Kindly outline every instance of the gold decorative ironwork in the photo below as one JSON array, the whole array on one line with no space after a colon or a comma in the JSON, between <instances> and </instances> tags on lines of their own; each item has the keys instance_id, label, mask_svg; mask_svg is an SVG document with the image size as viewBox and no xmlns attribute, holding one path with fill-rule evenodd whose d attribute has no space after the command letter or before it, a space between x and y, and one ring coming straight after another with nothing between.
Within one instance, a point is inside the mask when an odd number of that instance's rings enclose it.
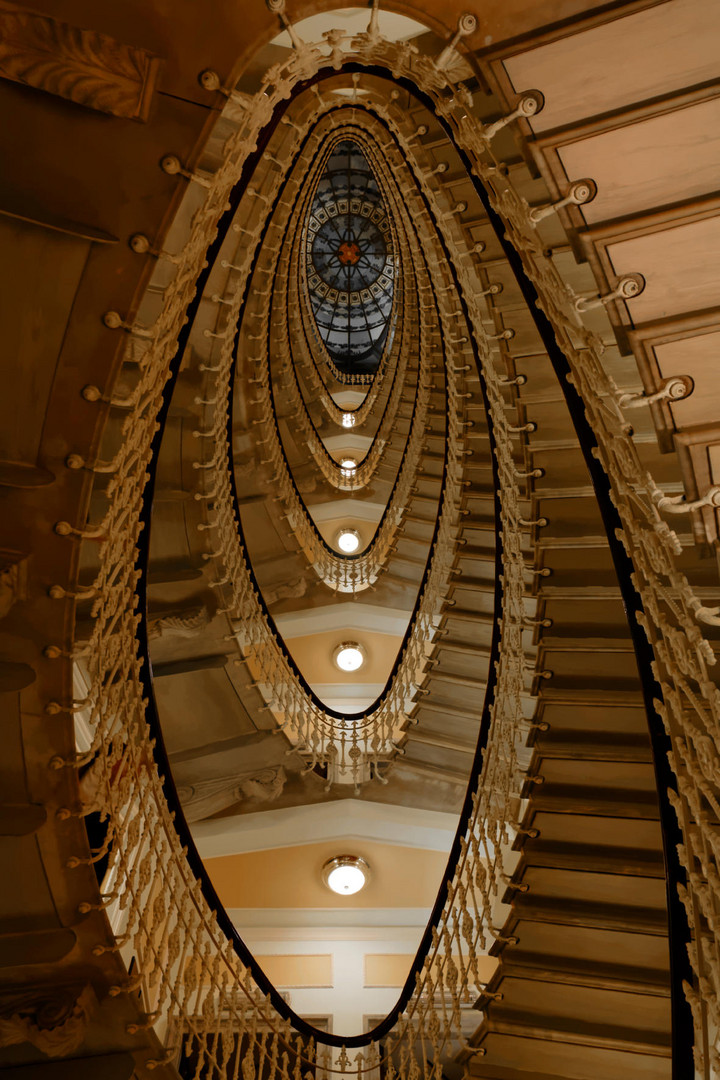
<instances>
[{"instance_id":1,"label":"gold decorative ironwork","mask_svg":"<svg viewBox=\"0 0 720 1080\"><path fill-rule=\"evenodd\" d=\"M486 384L496 442L504 553L501 644L487 753L446 901L410 1002L381 1047L373 1043L352 1062L344 1048L335 1062L321 1056L314 1041L297 1034L259 991L203 897L179 841L153 761L138 659L135 562L146 467L175 344L205 253L238 172L278 103L331 59L384 68L415 83L433 103L488 192L553 327L587 411L622 522L622 540L632 560L664 700L656 705L670 735L678 793L670 793L685 837L682 854L689 881L681 893L694 933L691 955L696 985L687 988L702 1047L707 1032L712 1067L718 1067L720 976L717 939L720 886L718 867L720 693L708 670L716 659L696 620L715 620L676 565L677 539L661 516L656 484L644 468L618 402L620 392L603 365L603 344L583 322L579 308L538 238L530 207L502 173L488 148L492 133L467 109L467 95L431 60L406 43L390 43L379 34L374 6L368 33L351 36L340 33L319 46L299 41L288 58L269 70L254 100L248 102L196 212L185 245L163 272L164 305L144 344L139 381L121 431L120 448L100 467L109 474L106 515L95 527L62 530L71 538L94 535L102 540L100 569L95 582L94 627L86 658L90 686L82 707L93 732L92 745L71 764L97 762L108 831L93 860L111 855L107 909L116 931L116 949L136 962L136 973L113 993L143 989L150 1025L161 1034L182 1032L212 1077L239 1069L240 1046L248 1061L261 1052L270 1077L290 1080L289 1060L328 1072L372 1074L383 1060L388 1077L440 1077L443 1055L463 1044L463 1014L483 989L476 956L491 943L505 941L497 925L507 881L512 874L510 846L515 837L522 773L518 752L525 740L523 628L527 625L521 500L515 448L525 426L510 423L507 373L498 367L498 346L483 330L483 311L469 259L458 258L455 267ZM242 622L242 647L289 734L316 760L323 749L313 734L310 706L297 692L293 673L283 668L259 614L238 540L225 462L224 425L217 417L201 434L215 449L213 542L230 595L229 612ZM444 214L441 173L422 157L415 130L398 105L368 102L390 126L446 238L459 252L471 252L456 216ZM391 741L413 679L403 667L380 736ZM210 335L217 343L218 386L228 371L232 318ZM441 539L440 582L447 572L454 525L448 516ZM459 413L449 412L449 434L462 450ZM423 662L428 626L418 638L411 666ZM287 150L298 144L303 125L286 125ZM450 404L459 397L450 372ZM447 506L458 506L455 490Z\"/></svg>"}]
</instances>

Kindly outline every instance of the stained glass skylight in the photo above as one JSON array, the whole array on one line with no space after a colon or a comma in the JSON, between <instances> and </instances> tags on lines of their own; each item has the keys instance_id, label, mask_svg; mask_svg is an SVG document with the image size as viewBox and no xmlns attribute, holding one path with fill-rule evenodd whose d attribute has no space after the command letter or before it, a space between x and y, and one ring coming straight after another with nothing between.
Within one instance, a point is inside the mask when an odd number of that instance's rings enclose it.
<instances>
[{"instance_id":1,"label":"stained glass skylight","mask_svg":"<svg viewBox=\"0 0 720 1080\"><path fill-rule=\"evenodd\" d=\"M307 275L311 304L321 339L336 366L347 374L372 372L378 365L387 339L393 304L394 285L397 266L392 240L392 231L384 202L372 169L359 145L347 139L334 145L319 181L308 220L306 236Z\"/></svg>"}]
</instances>

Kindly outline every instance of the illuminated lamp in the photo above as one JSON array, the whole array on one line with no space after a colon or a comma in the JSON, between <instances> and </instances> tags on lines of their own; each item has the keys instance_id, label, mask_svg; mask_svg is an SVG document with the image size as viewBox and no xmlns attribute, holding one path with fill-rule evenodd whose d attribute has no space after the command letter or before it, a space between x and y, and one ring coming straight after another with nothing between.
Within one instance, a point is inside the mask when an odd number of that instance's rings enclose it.
<instances>
[{"instance_id":1,"label":"illuminated lamp","mask_svg":"<svg viewBox=\"0 0 720 1080\"><path fill-rule=\"evenodd\" d=\"M350 673L358 671L363 665L365 661L364 651L361 645L356 642L349 641L342 643L335 648L333 655L333 660L336 665L341 671Z\"/></svg>"},{"instance_id":2,"label":"illuminated lamp","mask_svg":"<svg viewBox=\"0 0 720 1080\"><path fill-rule=\"evenodd\" d=\"M345 554L353 554L359 549L361 541L360 535L355 529L347 528L342 528L337 535L336 542L338 548Z\"/></svg>"},{"instance_id":3,"label":"illuminated lamp","mask_svg":"<svg viewBox=\"0 0 720 1080\"><path fill-rule=\"evenodd\" d=\"M360 857L349 855L340 855L329 860L323 867L322 874L324 883L334 892L340 895L348 896L358 893L368 883L370 876L370 869L368 863Z\"/></svg>"}]
</instances>

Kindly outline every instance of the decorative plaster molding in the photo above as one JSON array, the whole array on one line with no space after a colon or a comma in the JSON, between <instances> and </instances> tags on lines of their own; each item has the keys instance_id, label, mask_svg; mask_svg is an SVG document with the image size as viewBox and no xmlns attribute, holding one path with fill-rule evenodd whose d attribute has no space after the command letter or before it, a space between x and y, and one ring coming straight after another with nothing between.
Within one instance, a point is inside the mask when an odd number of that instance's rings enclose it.
<instances>
[{"instance_id":1,"label":"decorative plaster molding","mask_svg":"<svg viewBox=\"0 0 720 1080\"><path fill-rule=\"evenodd\" d=\"M58 96L80 105L119 117L147 121L161 60L145 50L124 44L98 31L83 29L46 15L26 10L4 0L0 0L0 76Z\"/></svg>"},{"instance_id":2,"label":"decorative plaster molding","mask_svg":"<svg viewBox=\"0 0 720 1080\"><path fill-rule=\"evenodd\" d=\"M406 631L412 612L399 609L370 604L358 604L348 601L328 606L283 613L275 616L275 624L285 640L300 636L330 631L351 630L358 631L362 630L402 636Z\"/></svg>"},{"instance_id":3,"label":"decorative plaster molding","mask_svg":"<svg viewBox=\"0 0 720 1080\"><path fill-rule=\"evenodd\" d=\"M262 803L275 801L282 793L287 777L282 765L261 770L253 773L215 778L180 787L178 793L183 805L185 817L190 822L197 822L242 800L249 800Z\"/></svg>"},{"instance_id":4,"label":"decorative plaster molding","mask_svg":"<svg viewBox=\"0 0 720 1080\"><path fill-rule=\"evenodd\" d=\"M165 636L171 636L183 638L193 638L209 625L212 616L204 605L197 605L177 612L155 613L150 613L147 620L148 634L149 639L153 640Z\"/></svg>"},{"instance_id":5,"label":"decorative plaster molding","mask_svg":"<svg viewBox=\"0 0 720 1080\"><path fill-rule=\"evenodd\" d=\"M357 498L347 498L345 499L334 499L324 503L309 505L307 507L308 512L315 522L319 523L346 517L375 523L379 522L385 509L384 504L364 501Z\"/></svg>"},{"instance_id":6,"label":"decorative plaster molding","mask_svg":"<svg viewBox=\"0 0 720 1080\"><path fill-rule=\"evenodd\" d=\"M25 598L27 589L27 559L18 553L6 551L0 551L0 620L9 613L15 602Z\"/></svg>"},{"instance_id":7,"label":"decorative plaster molding","mask_svg":"<svg viewBox=\"0 0 720 1080\"><path fill-rule=\"evenodd\" d=\"M51 1057L64 1057L73 1053L82 1043L90 1017L98 1005L92 986L87 985L81 988L77 986L49 989L43 997L39 997L36 989L18 995L15 999L0 1006L0 1047L7 1047L18 1043L29 1042L44 1054Z\"/></svg>"},{"instance_id":8,"label":"decorative plaster molding","mask_svg":"<svg viewBox=\"0 0 720 1080\"><path fill-rule=\"evenodd\" d=\"M308 908L228 908L228 914L245 941L252 946L269 941L297 941L368 940L379 941L384 939L399 943L403 939L417 947L421 931L425 928L431 913L429 908L417 907L413 908L312 909Z\"/></svg>"},{"instance_id":9,"label":"decorative plaster molding","mask_svg":"<svg viewBox=\"0 0 720 1080\"><path fill-rule=\"evenodd\" d=\"M457 814L391 804L343 799L332 802L279 808L203 821L193 826L193 836L203 858L209 858L302 845L329 840L369 840L397 846L444 852L449 852L457 829Z\"/></svg>"}]
</instances>

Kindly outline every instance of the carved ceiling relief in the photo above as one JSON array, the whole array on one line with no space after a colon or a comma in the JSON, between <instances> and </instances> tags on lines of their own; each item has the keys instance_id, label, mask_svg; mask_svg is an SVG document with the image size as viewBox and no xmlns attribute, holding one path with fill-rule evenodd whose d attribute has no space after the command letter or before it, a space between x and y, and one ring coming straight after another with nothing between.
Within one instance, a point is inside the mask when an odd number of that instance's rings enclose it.
<instances>
[{"instance_id":1,"label":"carved ceiling relief","mask_svg":"<svg viewBox=\"0 0 720 1080\"><path fill-rule=\"evenodd\" d=\"M241 801L264 803L276 801L282 793L287 779L286 773L282 765L241 776L234 775L206 780L179 788L178 792L186 819L190 822L195 822L211 816Z\"/></svg>"},{"instance_id":2,"label":"carved ceiling relief","mask_svg":"<svg viewBox=\"0 0 720 1080\"><path fill-rule=\"evenodd\" d=\"M1 551L0 556L0 619L6 618L16 601L24 599L26 595L27 560L16 552Z\"/></svg>"},{"instance_id":3,"label":"carved ceiling relief","mask_svg":"<svg viewBox=\"0 0 720 1080\"><path fill-rule=\"evenodd\" d=\"M6 1047L25 1042L29 1042L48 1057L65 1057L72 1053L82 1044L88 1024L99 1003L91 985L76 986L49 988L44 996L38 996L37 989L19 993L15 998L0 1003L0 1047Z\"/></svg>"},{"instance_id":4,"label":"carved ceiling relief","mask_svg":"<svg viewBox=\"0 0 720 1080\"><path fill-rule=\"evenodd\" d=\"M39 14L0 0L0 77L56 95L80 105L119 117L146 122L162 61L144 49L124 44L103 33L84 29L46 15Z\"/></svg>"},{"instance_id":5,"label":"carved ceiling relief","mask_svg":"<svg viewBox=\"0 0 720 1080\"><path fill-rule=\"evenodd\" d=\"M197 605L176 610L152 613L148 614L148 635L151 640L167 636L183 638L193 638L209 625L212 617L207 607L203 605Z\"/></svg>"}]
</instances>

